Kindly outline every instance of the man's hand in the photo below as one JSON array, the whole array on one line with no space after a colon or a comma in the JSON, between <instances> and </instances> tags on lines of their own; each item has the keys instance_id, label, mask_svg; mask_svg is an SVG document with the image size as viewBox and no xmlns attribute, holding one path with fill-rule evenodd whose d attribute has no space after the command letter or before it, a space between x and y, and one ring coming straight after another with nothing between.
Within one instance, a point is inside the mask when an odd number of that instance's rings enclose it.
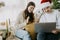
<instances>
[{"instance_id":1,"label":"man's hand","mask_svg":"<svg viewBox=\"0 0 60 40\"><path fill-rule=\"evenodd\" d=\"M57 28L56 30L52 30L52 33L57 34L58 32Z\"/></svg>"}]
</instances>

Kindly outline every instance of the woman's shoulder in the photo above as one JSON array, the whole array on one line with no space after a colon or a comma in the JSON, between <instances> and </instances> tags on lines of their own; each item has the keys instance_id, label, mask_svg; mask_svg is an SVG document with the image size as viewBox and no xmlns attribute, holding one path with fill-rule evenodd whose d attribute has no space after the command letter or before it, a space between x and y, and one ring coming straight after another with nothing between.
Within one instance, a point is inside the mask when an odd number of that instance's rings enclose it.
<instances>
[{"instance_id":1,"label":"woman's shoulder","mask_svg":"<svg viewBox=\"0 0 60 40\"><path fill-rule=\"evenodd\" d=\"M20 14L21 16L24 12L25 11L20 11L19 15Z\"/></svg>"},{"instance_id":2,"label":"woman's shoulder","mask_svg":"<svg viewBox=\"0 0 60 40\"><path fill-rule=\"evenodd\" d=\"M24 11L20 11L18 15L19 16L23 16L24 15Z\"/></svg>"}]
</instances>

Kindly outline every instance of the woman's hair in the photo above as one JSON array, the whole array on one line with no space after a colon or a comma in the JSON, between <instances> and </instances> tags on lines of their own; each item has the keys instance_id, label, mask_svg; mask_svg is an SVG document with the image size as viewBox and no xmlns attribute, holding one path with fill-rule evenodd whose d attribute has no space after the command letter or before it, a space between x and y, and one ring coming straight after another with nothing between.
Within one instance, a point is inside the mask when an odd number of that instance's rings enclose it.
<instances>
[{"instance_id":1,"label":"woman's hair","mask_svg":"<svg viewBox=\"0 0 60 40\"><path fill-rule=\"evenodd\" d=\"M29 6L34 6L35 8L35 3L33 2L29 2L26 9L28 9Z\"/></svg>"},{"instance_id":2,"label":"woman's hair","mask_svg":"<svg viewBox=\"0 0 60 40\"><path fill-rule=\"evenodd\" d=\"M32 22L30 23L34 22L34 16L33 12L29 13L28 10L29 5L30 6L34 6L35 8L35 3L33 2L29 2L26 9L24 11L25 14L24 17L26 20L29 15L29 22Z\"/></svg>"}]
</instances>

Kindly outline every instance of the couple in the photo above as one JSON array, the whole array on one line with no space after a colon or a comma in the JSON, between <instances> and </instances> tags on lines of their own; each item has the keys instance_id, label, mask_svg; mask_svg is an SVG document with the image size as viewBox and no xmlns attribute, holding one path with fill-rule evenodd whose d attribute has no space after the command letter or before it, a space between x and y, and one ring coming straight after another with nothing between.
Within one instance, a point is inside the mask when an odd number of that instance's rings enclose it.
<instances>
[{"instance_id":1,"label":"couple","mask_svg":"<svg viewBox=\"0 0 60 40\"><path fill-rule=\"evenodd\" d=\"M33 2L29 2L26 9L22 12L21 12L17 18L16 23L17 27L15 28L18 30L15 31L15 35L20 38L24 40L32 40L28 31L25 30L24 26L28 25L29 24L34 22L38 22L39 20L39 23L54 22L56 22L56 28L58 29L54 30L54 29L50 32L52 33L45 33L39 32L37 35L37 40L47 40L45 39L49 40L58 40L59 36L60 22L60 13L58 11L54 10L52 10L50 6L51 6L50 2L49 1L47 2L41 3L43 4L39 6L41 6L41 10L43 11L43 15L40 15L39 19L38 20L36 15L38 15L33 13L35 7L35 3ZM48 36L48 39L47 38Z\"/></svg>"}]
</instances>

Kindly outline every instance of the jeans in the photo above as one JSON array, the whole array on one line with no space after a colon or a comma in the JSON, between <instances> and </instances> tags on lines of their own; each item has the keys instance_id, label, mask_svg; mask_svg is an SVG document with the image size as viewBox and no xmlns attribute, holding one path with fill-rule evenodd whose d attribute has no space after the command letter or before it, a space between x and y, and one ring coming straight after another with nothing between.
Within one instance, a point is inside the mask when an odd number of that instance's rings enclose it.
<instances>
[{"instance_id":1,"label":"jeans","mask_svg":"<svg viewBox=\"0 0 60 40\"><path fill-rule=\"evenodd\" d=\"M37 40L45 40L46 38L46 34L42 32L39 32L37 35Z\"/></svg>"},{"instance_id":2,"label":"jeans","mask_svg":"<svg viewBox=\"0 0 60 40\"><path fill-rule=\"evenodd\" d=\"M37 40L59 40L60 36L60 33L56 34L50 33L39 32L37 35Z\"/></svg>"},{"instance_id":3,"label":"jeans","mask_svg":"<svg viewBox=\"0 0 60 40\"><path fill-rule=\"evenodd\" d=\"M15 34L18 38L20 38L24 40L31 40L31 38L29 34L26 30L24 30L20 29L16 31Z\"/></svg>"}]
</instances>

